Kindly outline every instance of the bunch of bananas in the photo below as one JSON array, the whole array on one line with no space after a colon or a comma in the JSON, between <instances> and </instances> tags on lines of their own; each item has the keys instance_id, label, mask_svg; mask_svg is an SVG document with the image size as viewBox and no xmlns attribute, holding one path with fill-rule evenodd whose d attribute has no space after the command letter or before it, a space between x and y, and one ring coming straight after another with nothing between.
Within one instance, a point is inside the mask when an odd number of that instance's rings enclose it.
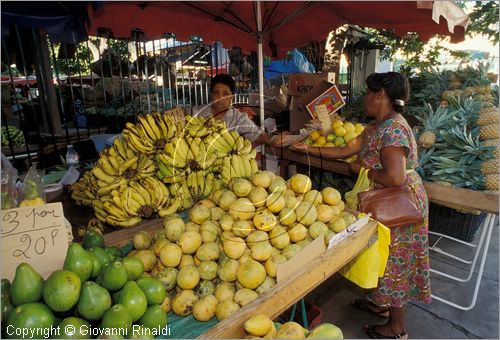
<instances>
[{"instance_id":1,"label":"bunch of bananas","mask_svg":"<svg viewBox=\"0 0 500 340\"><path fill-rule=\"evenodd\" d=\"M2 126L1 129L1 145L4 146L9 146L9 139L12 143L12 146L17 146L24 145L25 143L25 139L23 133L18 129L14 126L10 125L6 126Z\"/></svg>"},{"instance_id":2,"label":"bunch of bananas","mask_svg":"<svg viewBox=\"0 0 500 340\"><path fill-rule=\"evenodd\" d=\"M246 155L236 155L234 154L225 158L224 157L224 161L221 172L221 178L224 184L228 184L230 180L234 177L249 178L258 171L258 165L255 159L250 157Z\"/></svg>"},{"instance_id":3,"label":"bunch of bananas","mask_svg":"<svg viewBox=\"0 0 500 340\"><path fill-rule=\"evenodd\" d=\"M112 225L120 227L132 227L139 223L144 218L148 218L168 207L170 196L168 188L160 181L153 177L147 177L138 181L130 180L123 190L112 190L110 195L97 198L92 202L97 218Z\"/></svg>"},{"instance_id":4,"label":"bunch of bananas","mask_svg":"<svg viewBox=\"0 0 500 340\"><path fill-rule=\"evenodd\" d=\"M255 159L255 151L252 147L252 143L247 139L241 136L235 131L230 131L225 129L217 134L213 134L207 138L208 150L210 152L217 151L220 155L237 154L252 154Z\"/></svg>"},{"instance_id":5,"label":"bunch of bananas","mask_svg":"<svg viewBox=\"0 0 500 340\"><path fill-rule=\"evenodd\" d=\"M239 136L236 131L229 131L224 121L218 119L187 115L184 120L175 118L171 115L154 113L140 116L136 124L128 123L122 134L123 138L116 138L111 146L102 152L93 169L85 174L72 188L72 196L78 204L93 206L97 219L118 227L128 228L136 225L144 218L149 218L156 215L163 217L173 213L180 209L189 209L200 199L207 197L214 191L227 184L232 177L250 177L258 170L254 151L250 141Z\"/></svg>"},{"instance_id":6,"label":"bunch of bananas","mask_svg":"<svg viewBox=\"0 0 500 340\"><path fill-rule=\"evenodd\" d=\"M95 183L95 179L90 171L87 171L79 180L70 187L71 198L75 201L76 204L86 206L92 206L92 200L95 196L91 189Z\"/></svg>"},{"instance_id":7,"label":"bunch of bananas","mask_svg":"<svg viewBox=\"0 0 500 340\"><path fill-rule=\"evenodd\" d=\"M127 143L135 152L147 155L152 155L158 151L162 151L164 147L170 139L176 135L177 129L176 125L173 119L170 115L156 113L139 116L136 125L127 121L126 126L122 133Z\"/></svg>"}]
</instances>

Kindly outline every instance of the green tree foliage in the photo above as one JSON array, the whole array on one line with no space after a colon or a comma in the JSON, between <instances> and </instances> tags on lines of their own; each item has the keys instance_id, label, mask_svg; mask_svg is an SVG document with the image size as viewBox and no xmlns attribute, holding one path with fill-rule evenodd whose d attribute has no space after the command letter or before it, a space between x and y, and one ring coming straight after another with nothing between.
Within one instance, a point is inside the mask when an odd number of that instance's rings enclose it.
<instances>
[{"instance_id":1,"label":"green tree foliage","mask_svg":"<svg viewBox=\"0 0 500 340\"><path fill-rule=\"evenodd\" d=\"M475 1L472 7L469 16L471 20L466 32L469 37L475 34L482 34L488 37L488 38L493 44L497 44L499 41L499 5L498 1ZM465 9L472 4L471 2L463 1L457 1L459 6Z\"/></svg>"},{"instance_id":2,"label":"green tree foliage","mask_svg":"<svg viewBox=\"0 0 500 340\"><path fill-rule=\"evenodd\" d=\"M380 53L383 59L394 61L398 50L402 54L404 61L403 68L407 70L416 69L422 69L434 66L440 65L438 58L441 53L448 52L452 58L464 58L468 56L469 52L459 51L454 51L444 47L442 43L447 37L438 35L435 41L427 43L423 42L416 33L409 33L401 37L396 36L393 30L389 30L367 29L371 40L383 43L387 47ZM470 23L465 34L469 37L475 34L482 34L488 37L491 42L495 44L499 41L498 27L499 11L498 1L477 1L473 3L469 1L461 1L456 3L469 13Z\"/></svg>"}]
</instances>

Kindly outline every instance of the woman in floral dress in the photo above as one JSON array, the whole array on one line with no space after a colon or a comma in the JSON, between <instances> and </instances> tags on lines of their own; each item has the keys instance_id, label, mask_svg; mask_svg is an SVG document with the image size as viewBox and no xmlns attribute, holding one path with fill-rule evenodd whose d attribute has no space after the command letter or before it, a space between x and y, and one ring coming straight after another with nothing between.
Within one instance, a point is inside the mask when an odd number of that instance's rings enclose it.
<instances>
[{"instance_id":1,"label":"woman in floral dress","mask_svg":"<svg viewBox=\"0 0 500 340\"><path fill-rule=\"evenodd\" d=\"M379 281L378 287L367 294L366 299L357 300L352 304L357 308L368 311L380 316L389 318L385 324L364 326L364 331L372 338L408 338L405 323L405 305L411 301L429 303L431 299L428 241L428 202L421 178L414 170L417 166L417 148L414 136L408 124L401 114L404 109L404 101L408 99L409 89L408 81L400 74L395 72L375 73L366 78L367 92L365 99L365 108L367 116L376 120L367 127L362 135L348 143L344 148L318 148L303 144L295 145L295 149L326 158L346 158L358 153L358 161L351 164L351 171L359 173L361 166L370 170L368 176L380 187L400 186L405 185L412 188L424 217L424 222L419 225L412 225L391 229L391 242L388 260L384 276Z\"/></svg>"}]
</instances>

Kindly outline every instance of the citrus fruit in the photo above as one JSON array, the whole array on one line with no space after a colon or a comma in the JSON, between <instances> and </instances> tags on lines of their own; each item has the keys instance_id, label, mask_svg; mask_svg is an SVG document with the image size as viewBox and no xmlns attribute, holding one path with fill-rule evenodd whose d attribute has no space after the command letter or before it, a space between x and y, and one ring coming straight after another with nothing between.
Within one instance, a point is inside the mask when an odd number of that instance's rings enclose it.
<instances>
[{"instance_id":1,"label":"citrus fruit","mask_svg":"<svg viewBox=\"0 0 500 340\"><path fill-rule=\"evenodd\" d=\"M91 339L91 333L90 324L86 320L76 317L68 317L63 320L58 324L59 332L51 337L54 339Z\"/></svg>"},{"instance_id":2,"label":"citrus fruit","mask_svg":"<svg viewBox=\"0 0 500 340\"><path fill-rule=\"evenodd\" d=\"M66 270L57 270L49 276L43 287L42 294L45 302L53 311L62 312L69 310L76 305L80 296L81 286L80 278L73 272Z\"/></svg>"},{"instance_id":3,"label":"citrus fruit","mask_svg":"<svg viewBox=\"0 0 500 340\"><path fill-rule=\"evenodd\" d=\"M7 320L6 327L12 326L12 332L7 332L7 338L15 338L28 337L32 334L24 335L21 333L17 333L17 331L23 331L34 332L33 338L43 338L45 334L49 334L50 329L55 325L55 318L52 311L45 304L39 303L26 303L15 308L9 315Z\"/></svg>"},{"instance_id":4,"label":"citrus fruit","mask_svg":"<svg viewBox=\"0 0 500 340\"><path fill-rule=\"evenodd\" d=\"M136 257L130 256L123 258L122 262L124 267L127 274L128 280L132 280L133 281L138 279L143 276L144 270L144 266L141 260Z\"/></svg>"},{"instance_id":5,"label":"citrus fruit","mask_svg":"<svg viewBox=\"0 0 500 340\"><path fill-rule=\"evenodd\" d=\"M162 282L154 278L141 278L136 282L145 295L147 300L148 305L161 304L164 300L166 295L165 288Z\"/></svg>"}]
</instances>

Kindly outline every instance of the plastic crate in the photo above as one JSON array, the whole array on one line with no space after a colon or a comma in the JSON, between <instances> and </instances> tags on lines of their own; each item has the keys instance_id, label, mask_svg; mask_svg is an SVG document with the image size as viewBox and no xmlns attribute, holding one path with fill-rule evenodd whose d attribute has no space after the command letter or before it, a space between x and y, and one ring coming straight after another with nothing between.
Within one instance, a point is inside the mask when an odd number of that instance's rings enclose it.
<instances>
[{"instance_id":1,"label":"plastic crate","mask_svg":"<svg viewBox=\"0 0 500 340\"><path fill-rule=\"evenodd\" d=\"M322 321L322 312L320 308L306 301L305 300L305 304L308 326L309 329L313 329L319 325ZM300 300L297 304L294 320L289 320L292 312L292 307L283 313L278 317L279 322L283 323L287 322L292 321L296 322L302 325L302 309L300 305Z\"/></svg>"},{"instance_id":2,"label":"plastic crate","mask_svg":"<svg viewBox=\"0 0 500 340\"><path fill-rule=\"evenodd\" d=\"M467 242L472 242L474 239L479 227L487 214L483 213L478 215L463 213L451 208L436 204L431 202L429 205L429 230L435 232L441 233Z\"/></svg>"}]
</instances>

